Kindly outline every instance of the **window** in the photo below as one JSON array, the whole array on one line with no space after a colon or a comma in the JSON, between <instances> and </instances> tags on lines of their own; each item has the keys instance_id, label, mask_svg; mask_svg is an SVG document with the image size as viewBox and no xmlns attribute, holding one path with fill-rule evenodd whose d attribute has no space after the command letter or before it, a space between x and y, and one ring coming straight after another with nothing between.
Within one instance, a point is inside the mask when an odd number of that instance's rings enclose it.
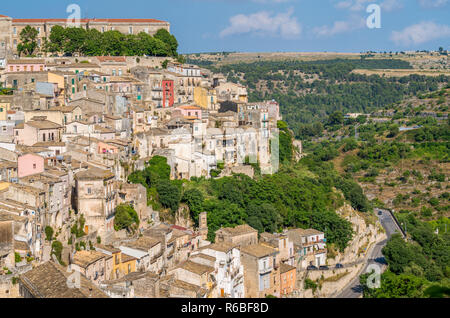
<instances>
[{"instance_id":1,"label":"window","mask_svg":"<svg viewBox=\"0 0 450 318\"><path fill-rule=\"evenodd\" d=\"M41 28L39 27L37 27L38 34L40 34L41 30Z\"/></svg>"},{"instance_id":2,"label":"window","mask_svg":"<svg viewBox=\"0 0 450 318\"><path fill-rule=\"evenodd\" d=\"M128 275L131 271L131 264L128 264Z\"/></svg>"},{"instance_id":3,"label":"window","mask_svg":"<svg viewBox=\"0 0 450 318\"><path fill-rule=\"evenodd\" d=\"M3 107L1 107L0 110L0 112L3 112Z\"/></svg>"},{"instance_id":4,"label":"window","mask_svg":"<svg viewBox=\"0 0 450 318\"><path fill-rule=\"evenodd\" d=\"M44 69L44 66L42 64L40 67L40 68L41 73Z\"/></svg>"},{"instance_id":5,"label":"window","mask_svg":"<svg viewBox=\"0 0 450 318\"><path fill-rule=\"evenodd\" d=\"M16 35L17 33L17 28L15 27L13 27L13 34Z\"/></svg>"},{"instance_id":6,"label":"window","mask_svg":"<svg viewBox=\"0 0 450 318\"><path fill-rule=\"evenodd\" d=\"M34 162L33 167L33 169L36 169L36 164Z\"/></svg>"},{"instance_id":7,"label":"window","mask_svg":"<svg viewBox=\"0 0 450 318\"><path fill-rule=\"evenodd\" d=\"M133 34L133 27L130 26L129 29L129 34Z\"/></svg>"},{"instance_id":8,"label":"window","mask_svg":"<svg viewBox=\"0 0 450 318\"><path fill-rule=\"evenodd\" d=\"M92 189L91 188L87 188L87 193L90 194L92 193Z\"/></svg>"}]
</instances>

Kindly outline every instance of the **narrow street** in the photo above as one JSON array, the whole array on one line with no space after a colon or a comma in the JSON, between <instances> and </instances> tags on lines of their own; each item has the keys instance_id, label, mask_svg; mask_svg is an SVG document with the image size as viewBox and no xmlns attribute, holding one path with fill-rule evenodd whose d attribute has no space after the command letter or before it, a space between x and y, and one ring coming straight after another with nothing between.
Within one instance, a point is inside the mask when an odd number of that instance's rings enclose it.
<instances>
[{"instance_id":1,"label":"narrow street","mask_svg":"<svg viewBox=\"0 0 450 318\"><path fill-rule=\"evenodd\" d=\"M366 265L360 273L344 288L342 292L337 295L336 298L358 298L362 297L362 287L359 282L359 277L361 274L365 273L368 267L373 264L377 264L381 266L384 271L386 267L386 263L382 252L383 247L387 244L387 242L392 235L399 232L393 219L391 215L388 211L379 209L375 209L375 213L376 213L382 225L386 232L388 239L381 242L376 245L371 252L370 256ZM382 212L382 215L378 215L379 212Z\"/></svg>"}]
</instances>

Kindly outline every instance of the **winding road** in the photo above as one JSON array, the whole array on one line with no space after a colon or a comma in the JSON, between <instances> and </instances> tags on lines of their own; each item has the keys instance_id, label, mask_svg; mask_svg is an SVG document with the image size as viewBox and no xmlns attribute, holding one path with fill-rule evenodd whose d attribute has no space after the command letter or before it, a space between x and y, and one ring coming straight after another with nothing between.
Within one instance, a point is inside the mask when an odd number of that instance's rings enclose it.
<instances>
[{"instance_id":1,"label":"winding road","mask_svg":"<svg viewBox=\"0 0 450 318\"><path fill-rule=\"evenodd\" d=\"M365 273L368 267L373 264L377 264L385 268L386 264L384 257L381 252L383 248L387 243L387 242L392 235L400 232L393 218L389 211L384 210L380 209L375 209L375 213L376 213L387 235L387 239L383 241L378 243L372 250L369 258L367 263L362 270L335 298L358 298L362 297L362 287L359 281L359 276L364 273ZM381 211L381 215L379 214Z\"/></svg>"}]
</instances>

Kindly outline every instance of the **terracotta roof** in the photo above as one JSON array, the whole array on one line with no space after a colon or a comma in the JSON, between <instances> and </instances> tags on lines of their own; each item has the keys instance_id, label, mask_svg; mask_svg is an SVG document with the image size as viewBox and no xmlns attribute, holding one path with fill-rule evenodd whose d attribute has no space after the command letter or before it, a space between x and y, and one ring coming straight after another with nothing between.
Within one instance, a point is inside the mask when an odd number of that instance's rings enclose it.
<instances>
[{"instance_id":1,"label":"terracotta roof","mask_svg":"<svg viewBox=\"0 0 450 318\"><path fill-rule=\"evenodd\" d=\"M241 253L243 253L260 258L268 256L273 254L278 253L274 248L267 247L260 244L253 244L255 245L250 245L243 247L241 247Z\"/></svg>"},{"instance_id":2,"label":"terracotta roof","mask_svg":"<svg viewBox=\"0 0 450 318\"><path fill-rule=\"evenodd\" d=\"M67 282L69 277L72 273L67 272L65 268L51 261L48 261L27 272L19 277L20 281L35 298L108 298L108 296L92 283L83 275L81 275L80 288L69 288Z\"/></svg>"},{"instance_id":3,"label":"terracotta roof","mask_svg":"<svg viewBox=\"0 0 450 318\"><path fill-rule=\"evenodd\" d=\"M17 59L15 60L9 60L8 59L7 64L45 64L45 60L41 59Z\"/></svg>"},{"instance_id":4,"label":"terracotta roof","mask_svg":"<svg viewBox=\"0 0 450 318\"><path fill-rule=\"evenodd\" d=\"M201 110L201 108L196 106L181 106L177 108L179 108L185 110Z\"/></svg>"},{"instance_id":5,"label":"terracotta roof","mask_svg":"<svg viewBox=\"0 0 450 318\"><path fill-rule=\"evenodd\" d=\"M150 237L146 236L142 236L144 237L141 237L137 240L133 242L129 242L123 245L127 247L136 249L147 252L149 250L153 247L160 243L160 240Z\"/></svg>"},{"instance_id":6,"label":"terracotta roof","mask_svg":"<svg viewBox=\"0 0 450 318\"><path fill-rule=\"evenodd\" d=\"M179 265L178 268L181 268L187 271L194 273L198 275L202 275L206 273L210 273L214 271L215 270L214 267L212 267L205 265L200 264L192 262L192 261L189 260Z\"/></svg>"},{"instance_id":7,"label":"terracotta roof","mask_svg":"<svg viewBox=\"0 0 450 318\"><path fill-rule=\"evenodd\" d=\"M216 260L216 257L215 257L201 253L200 254L196 254L191 256L192 259L197 258L197 257L200 258L213 262L217 261Z\"/></svg>"},{"instance_id":8,"label":"terracotta roof","mask_svg":"<svg viewBox=\"0 0 450 318\"><path fill-rule=\"evenodd\" d=\"M98 57L94 57L101 62L126 62L126 58L122 56L96 56Z\"/></svg>"},{"instance_id":9,"label":"terracotta roof","mask_svg":"<svg viewBox=\"0 0 450 318\"><path fill-rule=\"evenodd\" d=\"M97 249L104 250L111 253L120 253L121 251L121 250L112 246L99 244L97 244L93 246Z\"/></svg>"},{"instance_id":10,"label":"terracotta roof","mask_svg":"<svg viewBox=\"0 0 450 318\"><path fill-rule=\"evenodd\" d=\"M38 121L28 121L26 124L35 128L42 129L55 129L62 128L59 124L46 120L40 120Z\"/></svg>"},{"instance_id":11,"label":"terracotta roof","mask_svg":"<svg viewBox=\"0 0 450 318\"><path fill-rule=\"evenodd\" d=\"M131 261L136 260L138 259L134 257L123 253L121 255L121 259L122 263L130 262Z\"/></svg>"},{"instance_id":12,"label":"terracotta roof","mask_svg":"<svg viewBox=\"0 0 450 318\"><path fill-rule=\"evenodd\" d=\"M87 268L90 265L105 257L105 253L104 255L103 253L93 250L89 251L79 251L75 254L73 259L73 263L83 268Z\"/></svg>"},{"instance_id":13,"label":"terracotta roof","mask_svg":"<svg viewBox=\"0 0 450 318\"><path fill-rule=\"evenodd\" d=\"M206 249L210 249L221 252L227 253L231 250L237 246L235 246L229 243L221 242L223 243L216 243L208 245L199 249L200 250Z\"/></svg>"},{"instance_id":14,"label":"terracotta roof","mask_svg":"<svg viewBox=\"0 0 450 318\"><path fill-rule=\"evenodd\" d=\"M33 145L33 147L63 147L67 145L63 142L48 141L46 142L39 142Z\"/></svg>"},{"instance_id":15,"label":"terracotta roof","mask_svg":"<svg viewBox=\"0 0 450 318\"><path fill-rule=\"evenodd\" d=\"M251 227L247 224L243 224L243 225L236 226L235 228L230 228L232 227L219 229L219 231L223 231L233 236L241 235L246 234L257 232L257 230Z\"/></svg>"},{"instance_id":16,"label":"terracotta roof","mask_svg":"<svg viewBox=\"0 0 450 318\"><path fill-rule=\"evenodd\" d=\"M107 179L115 177L115 174L108 170L105 170L97 168L93 168L77 173L75 176L77 180L90 180L103 179Z\"/></svg>"},{"instance_id":17,"label":"terracotta roof","mask_svg":"<svg viewBox=\"0 0 450 318\"><path fill-rule=\"evenodd\" d=\"M280 265L280 272L281 274L294 270L296 270L296 267L286 264L282 263Z\"/></svg>"},{"instance_id":18,"label":"terracotta roof","mask_svg":"<svg viewBox=\"0 0 450 318\"><path fill-rule=\"evenodd\" d=\"M294 229L289 231L289 233L294 233L301 236L306 236L319 235L324 234L324 233L314 229L302 229L298 228L300 229Z\"/></svg>"}]
</instances>

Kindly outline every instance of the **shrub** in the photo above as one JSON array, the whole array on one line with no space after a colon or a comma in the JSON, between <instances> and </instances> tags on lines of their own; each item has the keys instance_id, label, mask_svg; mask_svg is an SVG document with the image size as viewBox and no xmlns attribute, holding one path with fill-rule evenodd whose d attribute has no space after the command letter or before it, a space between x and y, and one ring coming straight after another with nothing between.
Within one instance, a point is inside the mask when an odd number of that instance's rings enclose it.
<instances>
[{"instance_id":1,"label":"shrub","mask_svg":"<svg viewBox=\"0 0 450 318\"><path fill-rule=\"evenodd\" d=\"M45 228L46 240L48 241L52 241L53 236L54 232L53 228L49 226L46 226Z\"/></svg>"}]
</instances>

